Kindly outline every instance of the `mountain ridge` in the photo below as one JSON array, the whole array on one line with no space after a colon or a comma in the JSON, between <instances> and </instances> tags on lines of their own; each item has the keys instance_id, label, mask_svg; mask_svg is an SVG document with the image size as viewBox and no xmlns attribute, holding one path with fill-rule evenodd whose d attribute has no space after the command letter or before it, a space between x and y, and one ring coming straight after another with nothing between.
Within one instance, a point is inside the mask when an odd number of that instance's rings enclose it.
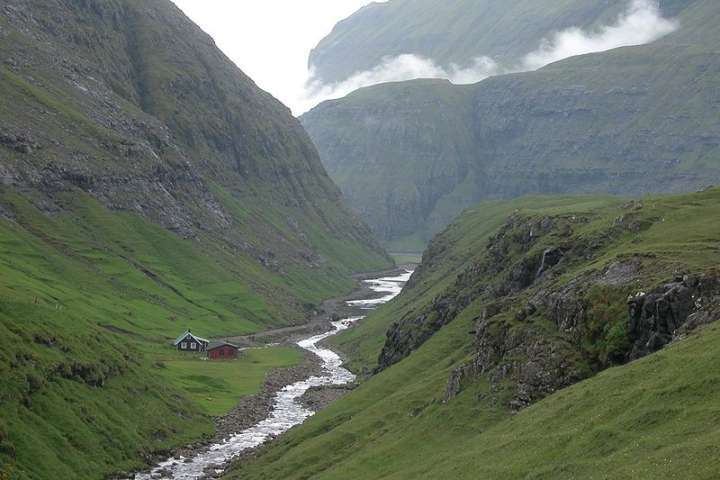
<instances>
[{"instance_id":1,"label":"mountain ridge","mask_svg":"<svg viewBox=\"0 0 720 480\"><path fill-rule=\"evenodd\" d=\"M681 29L652 44L575 57L555 63L537 71L492 77L472 86L454 86L444 81L413 81L380 85L359 90L342 99L325 102L300 118L321 152L324 163L350 203L393 250L420 249L456 215L480 200L538 193L605 192L636 195L653 192L681 192L703 187L717 178L717 126L712 113L717 75L717 51L712 47L718 31L707 22L718 7L702 0L688 5L679 18ZM400 221L401 212L412 212Z\"/></svg>"},{"instance_id":2,"label":"mountain ridge","mask_svg":"<svg viewBox=\"0 0 720 480\"><path fill-rule=\"evenodd\" d=\"M467 67L478 57L488 57L505 66L517 65L524 56L536 50L543 40L560 31L577 28L593 31L604 25L612 24L633 2L611 2L601 3L582 0L513 2L453 0L439 4L425 0L392 0L388 2L370 4L337 24L331 33L319 42L309 57L309 65L319 83L330 84L340 82L359 72L367 71L380 64L384 58L410 54L429 59L447 70L453 65ZM672 17L689 2L685 0L663 0L658 3L662 14Z\"/></svg>"}]
</instances>

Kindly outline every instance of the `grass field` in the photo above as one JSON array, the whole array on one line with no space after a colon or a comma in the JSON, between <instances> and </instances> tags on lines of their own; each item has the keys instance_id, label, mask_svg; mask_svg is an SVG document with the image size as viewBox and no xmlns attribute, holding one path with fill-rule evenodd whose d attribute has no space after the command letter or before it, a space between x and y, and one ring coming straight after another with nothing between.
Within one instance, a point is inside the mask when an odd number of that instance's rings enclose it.
<instances>
[{"instance_id":1,"label":"grass field","mask_svg":"<svg viewBox=\"0 0 720 480\"><path fill-rule=\"evenodd\" d=\"M388 253L397 265L420 264L422 260L422 253Z\"/></svg>"},{"instance_id":2,"label":"grass field","mask_svg":"<svg viewBox=\"0 0 720 480\"><path fill-rule=\"evenodd\" d=\"M287 347L248 348L241 352L238 360L220 361L211 361L198 357L190 359L181 355L174 355L169 359L162 360L156 371L173 385L189 393L190 397L209 415L218 416L226 414L237 405L240 398L259 392L266 374L270 369L296 366L302 359L302 353L296 349Z\"/></svg>"}]
</instances>

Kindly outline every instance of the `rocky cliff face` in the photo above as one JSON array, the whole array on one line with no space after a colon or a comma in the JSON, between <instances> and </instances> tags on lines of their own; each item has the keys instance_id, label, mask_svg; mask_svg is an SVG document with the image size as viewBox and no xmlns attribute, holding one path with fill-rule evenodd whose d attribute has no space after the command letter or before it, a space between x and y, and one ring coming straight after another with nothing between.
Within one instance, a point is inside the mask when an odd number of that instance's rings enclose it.
<instances>
[{"instance_id":1,"label":"rocky cliff face","mask_svg":"<svg viewBox=\"0 0 720 480\"><path fill-rule=\"evenodd\" d=\"M259 88L216 48L214 42L169 1L147 2L130 0L66 1L7 1L0 8L0 89L0 178L5 189L35 192L32 203L48 214L64 211L59 193L83 190L112 211L134 212L186 238L220 242L272 269L313 268L324 262L345 262L320 245L328 241L357 246L371 263L386 261L367 228L343 208L338 191L326 174L306 133L287 108Z\"/></svg>"},{"instance_id":2,"label":"rocky cliff face","mask_svg":"<svg viewBox=\"0 0 720 480\"><path fill-rule=\"evenodd\" d=\"M640 241L640 237L665 219L636 202L630 202L621 208L611 210L613 217L609 222L607 212L537 216L518 213L509 218L457 277L453 284L419 311L414 309L390 327L378 362L380 370L388 368L405 358L435 335L441 329L461 316L475 315L471 358L451 373L444 401L449 401L479 379L487 380L497 401L517 410L610 366L622 364L655 352L702 325L720 319L716 306L720 292L717 273L710 268L702 273L683 272L663 277L672 266L656 259L654 255L632 254L608 255ZM446 240L441 236L432 243L424 260L433 263L432 255L447 255L436 248ZM415 281L422 283L424 272L421 268Z\"/></svg>"},{"instance_id":3,"label":"rocky cliff face","mask_svg":"<svg viewBox=\"0 0 720 480\"><path fill-rule=\"evenodd\" d=\"M563 293L540 291L525 309L516 314L516 319L532 322L532 316L539 314L554 323L560 333L561 342L546 339L544 330L532 327L517 330L504 322L494 323L486 310L476 324L475 357L467 364L453 371L448 383L446 400L452 399L462 391L463 385L487 375L495 391L500 392L507 381L514 385L508 404L512 409L521 409L563 388L582 380L595 371L654 353L673 341L683 337L701 326L719 320L720 315L715 306L718 300L717 274L700 278L687 276L656 288L654 293L648 295L641 293L628 299L629 309L623 326L627 333L613 340L619 342L612 351L603 352L603 362L592 359L590 371L585 367L589 351L578 351L579 346L595 340L596 331L587 336L595 320L592 315L596 299L575 288L565 288ZM603 276L613 275L612 270L628 270L634 268L634 264L614 264ZM582 282L603 281L599 278L584 278Z\"/></svg>"},{"instance_id":4,"label":"rocky cliff face","mask_svg":"<svg viewBox=\"0 0 720 480\"><path fill-rule=\"evenodd\" d=\"M718 13L716 4L700 1L686 4L679 15L681 30L652 45L628 48L566 60L536 72L494 77L473 86L454 86L446 82L421 81L382 85L355 92L344 99L325 102L301 118L319 149L324 163L351 204L386 241L421 237L428 240L462 210L482 199L509 198L530 193L600 192L636 195L652 192L677 192L695 189L718 180L718 125L713 106L717 101L720 62L712 45L719 31L703 20ZM402 212L409 212L403 221L397 221Z\"/></svg>"}]
</instances>

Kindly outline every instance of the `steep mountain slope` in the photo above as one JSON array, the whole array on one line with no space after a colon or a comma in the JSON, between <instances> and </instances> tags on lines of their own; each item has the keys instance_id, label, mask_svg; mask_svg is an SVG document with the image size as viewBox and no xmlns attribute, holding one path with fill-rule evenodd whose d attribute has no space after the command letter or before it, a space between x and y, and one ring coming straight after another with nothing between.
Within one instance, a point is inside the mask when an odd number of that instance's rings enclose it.
<instances>
[{"instance_id":1,"label":"steep mountain slope","mask_svg":"<svg viewBox=\"0 0 720 480\"><path fill-rule=\"evenodd\" d=\"M711 366L720 356L718 345L720 306L718 227L708 222L720 209L720 189L678 197L650 197L626 203L615 199L579 197L533 197L505 203L485 204L469 210L432 242L409 286L398 299L374 313L352 334L360 347L353 355L356 366L366 364L372 353L379 356L381 371L345 398L242 465L227 478L346 478L350 479L519 478L713 478L720 467L716 457L718 373ZM374 332L390 327L384 344L376 342Z\"/></svg>"},{"instance_id":2,"label":"steep mountain slope","mask_svg":"<svg viewBox=\"0 0 720 480\"><path fill-rule=\"evenodd\" d=\"M590 0L567 0L559 1L537 0L508 2L499 0L452 0L441 2L429 0L391 0L385 3L372 3L338 24L330 34L311 52L309 63L317 78L324 83L333 83L347 79L355 73L368 70L381 63L383 57L413 54L429 58L446 69L453 64L468 66L476 57L489 56L504 65L516 65L522 57L538 48L540 41L555 32L574 27L590 29L596 26L611 23L628 5L623 2L594 2ZM688 0L661 0L660 6L664 14L674 15Z\"/></svg>"},{"instance_id":3,"label":"steep mountain slope","mask_svg":"<svg viewBox=\"0 0 720 480\"><path fill-rule=\"evenodd\" d=\"M512 197L529 193L602 192L636 195L648 192L683 192L715 181L720 177L719 126L716 112L720 62L717 49L718 29L711 20L720 16L718 3L701 0L689 2L679 15L680 30L651 45L627 48L569 59L534 72L495 77L471 86L455 86L443 81L419 81L380 85L358 91L343 99L325 102L301 118L320 151L324 162L353 207L394 249L418 248L463 209L483 199Z\"/></svg>"},{"instance_id":4,"label":"steep mountain slope","mask_svg":"<svg viewBox=\"0 0 720 480\"><path fill-rule=\"evenodd\" d=\"M390 262L366 227L343 208L338 191L326 174L306 133L285 107L253 84L170 1L112 0L8 0L0 7L0 317L0 478L13 470L13 479L102 478L118 470L141 467L152 452L195 439L212 431L212 423L183 393L166 384L156 355L168 352L169 342L188 327L205 337L249 333L273 326L303 323L323 299L352 289L351 272L386 267Z\"/></svg>"}]
</instances>

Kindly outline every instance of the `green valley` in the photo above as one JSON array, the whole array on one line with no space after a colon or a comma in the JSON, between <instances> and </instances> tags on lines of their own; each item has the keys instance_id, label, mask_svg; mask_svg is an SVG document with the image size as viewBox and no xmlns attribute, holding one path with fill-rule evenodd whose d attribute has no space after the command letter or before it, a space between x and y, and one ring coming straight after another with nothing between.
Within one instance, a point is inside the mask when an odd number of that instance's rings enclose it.
<instances>
[{"instance_id":1,"label":"green valley","mask_svg":"<svg viewBox=\"0 0 720 480\"><path fill-rule=\"evenodd\" d=\"M156 0L2 0L0 15L0 480L204 480L607 479L717 479L720 473L720 186L720 53L720 3L715 0L447 0L338 0L331 2ZM319 105L298 119L275 97L301 103L328 97L349 76L367 87ZM492 77L470 85L456 74L482 55L498 61ZM390 67L399 54L415 80L377 84L398 73L363 70ZM340 17L360 7L315 47L307 70L299 59ZM523 63L537 50L547 62Z\"/></svg>"},{"instance_id":2,"label":"green valley","mask_svg":"<svg viewBox=\"0 0 720 480\"><path fill-rule=\"evenodd\" d=\"M260 89L217 49L213 41L169 1L103 0L69 2L11 0L0 6L0 359L0 477L15 480L50 478L93 479L142 468L170 449L209 438L215 431L211 416L226 413L242 396L257 393L269 368L293 366L303 357L298 351L278 348L248 353L236 362L212 364L175 354L171 342L187 328L209 338L243 335L283 326L305 324L325 299L347 293L355 287L352 272L386 268L393 264L363 224L347 211L301 126L283 105Z\"/></svg>"}]
</instances>

